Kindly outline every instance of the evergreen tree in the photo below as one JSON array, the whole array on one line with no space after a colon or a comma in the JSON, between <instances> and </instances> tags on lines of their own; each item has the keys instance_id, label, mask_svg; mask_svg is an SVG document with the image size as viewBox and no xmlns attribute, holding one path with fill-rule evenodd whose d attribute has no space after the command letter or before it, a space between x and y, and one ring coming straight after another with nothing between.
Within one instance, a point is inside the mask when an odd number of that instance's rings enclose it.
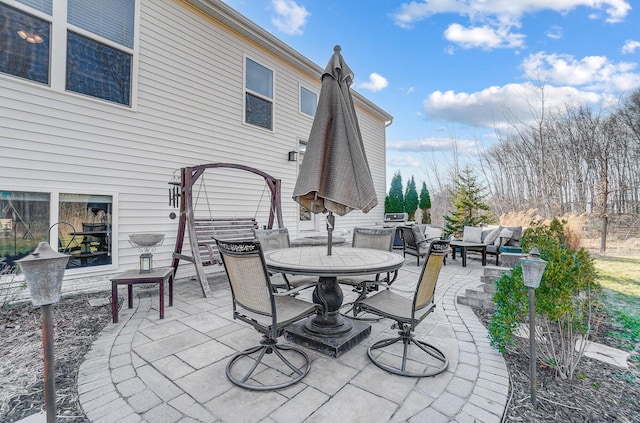
<instances>
[{"instance_id":1,"label":"evergreen tree","mask_svg":"<svg viewBox=\"0 0 640 423\"><path fill-rule=\"evenodd\" d=\"M385 199L385 213L400 213L404 212L404 197L402 187L402 180L401 175L399 170L394 175L392 179L390 188L388 196Z\"/></svg>"},{"instance_id":2,"label":"evergreen tree","mask_svg":"<svg viewBox=\"0 0 640 423\"><path fill-rule=\"evenodd\" d=\"M423 180L422 188L420 194L418 207L422 210L422 223L431 223L431 212L430 214L431 202L430 195L425 182Z\"/></svg>"},{"instance_id":3,"label":"evergreen tree","mask_svg":"<svg viewBox=\"0 0 640 423\"><path fill-rule=\"evenodd\" d=\"M493 223L494 219L489 206L485 201L487 195L486 188L479 183L471 168L466 166L455 182L454 189L450 197L454 210L450 215L444 216L445 222L444 232L448 234L454 234L459 237L462 234L464 226L477 226L481 224Z\"/></svg>"},{"instance_id":4,"label":"evergreen tree","mask_svg":"<svg viewBox=\"0 0 640 423\"><path fill-rule=\"evenodd\" d=\"M419 200L415 182L413 175L407 184L405 195L405 212L407 212L410 220L414 220L414 216L416 211L418 207Z\"/></svg>"}]
</instances>

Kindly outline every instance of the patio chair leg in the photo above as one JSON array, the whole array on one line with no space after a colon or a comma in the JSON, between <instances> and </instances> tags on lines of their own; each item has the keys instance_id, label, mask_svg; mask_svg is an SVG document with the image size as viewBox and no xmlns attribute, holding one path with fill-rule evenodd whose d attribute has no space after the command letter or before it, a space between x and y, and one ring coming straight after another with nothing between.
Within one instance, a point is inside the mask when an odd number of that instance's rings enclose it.
<instances>
[{"instance_id":1,"label":"patio chair leg","mask_svg":"<svg viewBox=\"0 0 640 423\"><path fill-rule=\"evenodd\" d=\"M227 364L226 369L226 375L229 380L236 385L250 390L263 391L280 389L293 385L305 377L308 373L310 369L310 360L307 354L301 349L293 346L277 344L277 340L265 337L259 346L249 348L234 355ZM270 366L262 362L264 357L273 353L292 373L290 374L282 369L273 368L288 377L289 379L281 383L272 385L249 382L259 365ZM232 367L244 358L254 361L242 377L236 377L232 371ZM282 352L290 352L295 357L302 360L302 365L298 366L292 363L291 359L286 357Z\"/></svg>"},{"instance_id":2,"label":"patio chair leg","mask_svg":"<svg viewBox=\"0 0 640 423\"><path fill-rule=\"evenodd\" d=\"M403 376L414 377L428 377L437 375L445 371L448 367L448 360L442 351L429 343L415 339L413 333L400 331L398 337L383 339L374 343L369 347L367 352L370 360L378 367L391 373ZM422 372L411 372L406 369L411 344L416 345L418 349L440 362L441 364L437 366L429 365L429 367L433 369ZM403 344L403 354L399 366L390 365L382 362L378 357L373 357L373 351L387 347L402 340ZM412 360L417 360L414 356Z\"/></svg>"}]
</instances>

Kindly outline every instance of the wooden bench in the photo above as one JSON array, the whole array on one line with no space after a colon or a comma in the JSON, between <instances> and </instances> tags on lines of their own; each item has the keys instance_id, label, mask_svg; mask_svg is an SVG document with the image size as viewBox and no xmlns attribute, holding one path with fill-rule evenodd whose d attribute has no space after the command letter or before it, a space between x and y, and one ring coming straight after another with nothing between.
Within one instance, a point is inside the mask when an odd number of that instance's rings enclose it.
<instances>
[{"instance_id":1,"label":"wooden bench","mask_svg":"<svg viewBox=\"0 0 640 423\"><path fill-rule=\"evenodd\" d=\"M233 217L225 218L220 217L216 218L195 218L193 221L193 228L195 232L195 238L197 242L197 249L192 249L191 256L181 254L181 250L173 253L173 262L172 266L176 272L180 260L187 260L195 265L198 280L206 297L210 297L210 290L207 281L204 267L216 264L222 265L222 260L219 253L215 239L227 240L230 239L251 240L255 239L253 230L258 227L255 218L241 217ZM190 242L191 246L195 243Z\"/></svg>"},{"instance_id":2,"label":"wooden bench","mask_svg":"<svg viewBox=\"0 0 640 423\"><path fill-rule=\"evenodd\" d=\"M215 264L221 265L222 261L219 254L215 239L227 240L231 239L238 240L251 240L255 239L253 230L258 228L255 218L245 217L230 217L228 218L195 218L193 224L197 241L199 258L203 266L207 266ZM197 252L192 252L192 256L174 253L173 257L179 259L195 263L194 256Z\"/></svg>"}]
</instances>

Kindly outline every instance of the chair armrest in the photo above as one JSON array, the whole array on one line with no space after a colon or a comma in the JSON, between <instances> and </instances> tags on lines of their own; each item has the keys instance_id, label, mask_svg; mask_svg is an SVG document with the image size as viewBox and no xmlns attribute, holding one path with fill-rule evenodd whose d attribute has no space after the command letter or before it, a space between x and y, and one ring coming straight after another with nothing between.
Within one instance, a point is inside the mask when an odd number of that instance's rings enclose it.
<instances>
[{"instance_id":1,"label":"chair armrest","mask_svg":"<svg viewBox=\"0 0 640 423\"><path fill-rule=\"evenodd\" d=\"M416 243L418 246L419 247L424 244L428 245L429 244L431 243L431 240L425 239L424 238L419 240L417 239L416 238Z\"/></svg>"},{"instance_id":2,"label":"chair armrest","mask_svg":"<svg viewBox=\"0 0 640 423\"><path fill-rule=\"evenodd\" d=\"M291 289L286 291L274 293L273 295L276 296L286 296L294 294L300 292L300 291L314 286L318 284L315 283L307 283Z\"/></svg>"},{"instance_id":3,"label":"chair armrest","mask_svg":"<svg viewBox=\"0 0 640 423\"><path fill-rule=\"evenodd\" d=\"M376 280L368 280L362 281L362 286L363 284L365 290L369 289L370 291L374 286L373 290L378 290L379 287L383 287L389 289L393 283L394 283L398 276L398 270L391 272L387 272L387 277L382 279L377 278L382 274L378 274Z\"/></svg>"}]
</instances>

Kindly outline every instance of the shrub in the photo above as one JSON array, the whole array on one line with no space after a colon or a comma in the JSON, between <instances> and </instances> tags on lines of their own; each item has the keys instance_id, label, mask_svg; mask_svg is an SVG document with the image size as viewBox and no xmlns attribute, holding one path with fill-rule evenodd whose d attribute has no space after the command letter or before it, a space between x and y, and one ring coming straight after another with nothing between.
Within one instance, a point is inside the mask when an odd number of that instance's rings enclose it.
<instances>
[{"instance_id":1,"label":"shrub","mask_svg":"<svg viewBox=\"0 0 640 423\"><path fill-rule=\"evenodd\" d=\"M596 282L596 272L591 258L585 249L573 250L567 246L569 238L565 229L566 222L554 219L548 225L539 221L532 222L521 238L520 243L525 252L536 246L539 250L542 258L548 262L540 287L536 289L536 336L541 338L537 343L538 357L548 365L552 366L561 378L572 378L578 363L586 348L586 342L594 324L600 289ZM492 345L502 352L518 347L513 341L514 333L528 317L528 301L527 290L523 282L521 268L519 264L497 282L497 290L493 300L497 308L489 326L489 332Z\"/></svg>"}]
</instances>

